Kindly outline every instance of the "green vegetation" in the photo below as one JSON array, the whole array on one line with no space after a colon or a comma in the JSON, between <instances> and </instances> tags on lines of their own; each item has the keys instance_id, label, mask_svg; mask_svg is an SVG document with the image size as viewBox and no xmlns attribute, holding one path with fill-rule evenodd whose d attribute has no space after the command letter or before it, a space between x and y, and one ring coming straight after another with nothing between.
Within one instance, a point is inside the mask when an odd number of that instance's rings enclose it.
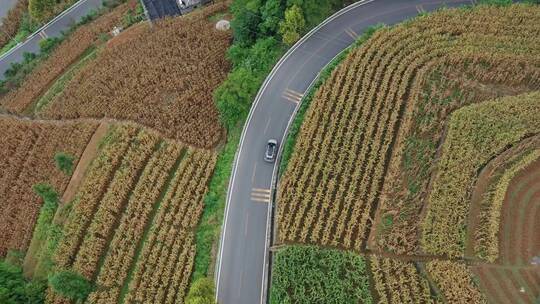
<instances>
[{"instance_id":1,"label":"green vegetation","mask_svg":"<svg viewBox=\"0 0 540 304\"><path fill-rule=\"evenodd\" d=\"M50 38L43 40L40 44L41 49L38 55L31 53L23 53L23 62L18 62L12 63L9 69L4 74L6 78L0 81L0 94L4 94L11 89L19 86L25 78L38 64L44 60L51 54L55 47L59 45L63 38Z\"/></svg>"},{"instance_id":2,"label":"green vegetation","mask_svg":"<svg viewBox=\"0 0 540 304\"><path fill-rule=\"evenodd\" d=\"M37 195L41 197L43 201L43 204L40 210L40 214L38 218L34 233L39 239L44 240L46 237L51 224L52 224L53 218L59 203L58 193L48 184L36 184L33 188Z\"/></svg>"},{"instance_id":3,"label":"green vegetation","mask_svg":"<svg viewBox=\"0 0 540 304\"><path fill-rule=\"evenodd\" d=\"M340 304L373 303L365 259L350 252L330 249L324 249L312 246L290 246L276 253L274 261L270 300L271 304L301 303L311 304L315 303Z\"/></svg>"},{"instance_id":4,"label":"green vegetation","mask_svg":"<svg viewBox=\"0 0 540 304\"><path fill-rule=\"evenodd\" d=\"M29 281L24 278L20 267L12 265L4 261L0 261L0 303L7 304L35 304L44 303L44 292L46 288L46 283L42 281Z\"/></svg>"},{"instance_id":5,"label":"green vegetation","mask_svg":"<svg viewBox=\"0 0 540 304\"><path fill-rule=\"evenodd\" d=\"M140 2L137 2L137 5L135 9L129 9L123 19L123 27L126 28L131 26L132 25L142 21L145 19L144 9Z\"/></svg>"},{"instance_id":6,"label":"green vegetation","mask_svg":"<svg viewBox=\"0 0 540 304\"><path fill-rule=\"evenodd\" d=\"M229 51L228 56L233 64L233 69L228 78L215 92L215 99L223 124L230 130L238 126L247 115L254 97L266 77L278 59L285 51L287 47L337 9L341 8L348 1L340 0L334 0L323 3L313 0L236 0L231 4L231 11L234 17L231 23L234 38L234 42Z\"/></svg>"},{"instance_id":7,"label":"green vegetation","mask_svg":"<svg viewBox=\"0 0 540 304\"><path fill-rule=\"evenodd\" d=\"M214 304L215 300L214 283L212 279L206 278L201 278L194 282L191 287L189 291L188 295L186 299L186 304Z\"/></svg>"},{"instance_id":8,"label":"green vegetation","mask_svg":"<svg viewBox=\"0 0 540 304\"><path fill-rule=\"evenodd\" d=\"M56 249L62 236L62 227L54 223L54 219L59 203L58 193L48 184L36 184L33 188L36 193L42 198L43 202L36 225L34 229L33 237L29 251L27 258L37 259L35 269L33 269L33 276L36 278L45 279L52 271L54 267L53 256Z\"/></svg>"},{"instance_id":9,"label":"green vegetation","mask_svg":"<svg viewBox=\"0 0 540 304\"><path fill-rule=\"evenodd\" d=\"M65 270L54 274L49 277L49 283L53 290L57 293L69 299L82 301L87 298L94 288L89 281L79 274L73 271Z\"/></svg>"},{"instance_id":10,"label":"green vegetation","mask_svg":"<svg viewBox=\"0 0 540 304\"><path fill-rule=\"evenodd\" d=\"M285 19L280 23L279 32L283 38L283 42L288 45L292 45L301 38L300 34L305 30L306 23L304 17L301 10L299 6L294 5L285 11Z\"/></svg>"},{"instance_id":11,"label":"green vegetation","mask_svg":"<svg viewBox=\"0 0 540 304\"><path fill-rule=\"evenodd\" d=\"M239 141L242 128L238 127L228 134L228 141L220 153L214 171L204 202L205 206L201 220L197 228L196 239L196 253L193 279L197 280L208 275L211 268L213 247L219 240L225 205L229 181L232 170L232 166Z\"/></svg>"},{"instance_id":12,"label":"green vegetation","mask_svg":"<svg viewBox=\"0 0 540 304\"><path fill-rule=\"evenodd\" d=\"M59 152L55 154L54 159L58 169L62 171L63 173L67 175L71 175L73 171L73 164L74 158L73 156L63 152Z\"/></svg>"}]
</instances>

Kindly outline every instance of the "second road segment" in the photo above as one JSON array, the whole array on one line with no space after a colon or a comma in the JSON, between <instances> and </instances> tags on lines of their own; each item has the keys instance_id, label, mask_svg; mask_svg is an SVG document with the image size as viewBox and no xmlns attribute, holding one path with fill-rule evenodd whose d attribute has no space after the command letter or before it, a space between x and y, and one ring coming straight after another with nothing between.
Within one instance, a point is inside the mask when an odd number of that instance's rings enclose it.
<instances>
[{"instance_id":1,"label":"second road segment","mask_svg":"<svg viewBox=\"0 0 540 304\"><path fill-rule=\"evenodd\" d=\"M229 187L216 273L216 296L219 304L251 304L266 303L268 286L270 225L272 210L278 202L273 201L278 162L273 164L265 162L263 158L267 140L271 138L279 139L282 145L289 125L305 94L322 69L337 55L352 44L366 29L380 23L392 25L413 17L420 13L432 11L442 7L453 7L472 3L471 1L455 0L363 0L355 3L339 11L309 33L291 48L274 68L264 83L253 104L242 134L234 165Z\"/></svg>"}]
</instances>

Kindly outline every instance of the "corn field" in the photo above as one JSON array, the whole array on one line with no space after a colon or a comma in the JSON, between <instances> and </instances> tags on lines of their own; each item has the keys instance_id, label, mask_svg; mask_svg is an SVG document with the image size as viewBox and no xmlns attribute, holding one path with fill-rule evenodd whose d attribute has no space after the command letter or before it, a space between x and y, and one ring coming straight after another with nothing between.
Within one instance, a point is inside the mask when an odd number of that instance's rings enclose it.
<instances>
[{"instance_id":1,"label":"corn field","mask_svg":"<svg viewBox=\"0 0 540 304\"><path fill-rule=\"evenodd\" d=\"M46 92L47 88L73 64L91 47L99 44L100 35L108 35L114 26L121 25L121 21L124 15L136 1L132 1L119 6L112 11L98 18L87 25L80 27L68 36L68 38L59 45L50 56L36 67L25 79L25 80L19 88L14 88L5 95L0 97L0 105L6 110L11 113L25 113L30 111L33 103L37 102L40 96Z\"/></svg>"},{"instance_id":2,"label":"corn field","mask_svg":"<svg viewBox=\"0 0 540 304\"><path fill-rule=\"evenodd\" d=\"M95 60L87 65L67 84L65 89L49 106L44 108L42 116L57 119L70 119L82 117L100 118L104 117L134 121L156 130L165 136L197 147L212 148L222 139L223 131L220 125L218 113L213 101L212 93L225 78L231 66L224 56L231 40L231 33L216 30L213 23L208 21L207 17L226 9L226 4L220 3L206 8L187 18L170 18L159 22L152 26L145 23L134 29L138 34L117 42L124 35L130 35L130 30L116 38L100 52Z\"/></svg>"},{"instance_id":3,"label":"corn field","mask_svg":"<svg viewBox=\"0 0 540 304\"><path fill-rule=\"evenodd\" d=\"M447 303L466 304L472 304L487 303L485 296L481 293L473 280L473 274L465 265L457 262L445 261L432 261L427 264L426 269L436 285L437 285Z\"/></svg>"},{"instance_id":4,"label":"corn field","mask_svg":"<svg viewBox=\"0 0 540 304\"><path fill-rule=\"evenodd\" d=\"M406 179L402 172L406 160L405 147L412 136L427 130L431 137L426 144L434 147L425 156L435 158L437 136L441 135L444 125L436 118L445 118L456 108L476 101L475 97L491 95L478 93L479 88L469 94L451 91L439 105L422 103L428 78L432 76L434 71L443 70L448 77L465 72L477 82L467 81L465 85L500 84L517 87L517 92L540 86L540 58L534 55L538 50L539 30L534 26L540 17L540 9L519 5L505 8L483 7L472 10L449 10L416 19L393 28L380 30L366 43L352 52L317 92L305 118L291 159L278 189L278 237L280 242L312 243L362 251L376 214L375 209L381 205L380 214L389 217L394 223L406 218L381 239L381 246L403 252L414 252L418 251L419 213L424 205L428 182L435 162L431 159L427 164L428 171L419 186L419 197L415 196L412 203L403 200L409 190L406 184L414 175ZM426 124L416 122L417 112L433 113L432 121ZM412 214L410 218L394 216L401 213ZM528 32L516 28L532 28Z\"/></svg>"},{"instance_id":5,"label":"corn field","mask_svg":"<svg viewBox=\"0 0 540 304\"><path fill-rule=\"evenodd\" d=\"M73 209L64 228L64 238L56 253L55 259L58 267L63 268L70 267L101 286L87 298L87 303L116 303L122 299L129 303L145 303L151 297L155 303L173 303L182 302L186 295L195 255L194 230L204 207L203 198L216 161L216 154L210 151L187 148L172 141L163 140L154 132L123 124L114 126L106 137L98 155L94 160L75 199ZM63 299L49 292L48 301L52 303L64 303Z\"/></svg>"},{"instance_id":6,"label":"corn field","mask_svg":"<svg viewBox=\"0 0 540 304\"><path fill-rule=\"evenodd\" d=\"M374 283L375 288L379 297L378 304L398 303L409 304L430 303L438 303L432 299L429 284L427 280L419 271L412 262L404 262L398 260L373 256L370 260L370 268Z\"/></svg>"},{"instance_id":7,"label":"corn field","mask_svg":"<svg viewBox=\"0 0 540 304\"><path fill-rule=\"evenodd\" d=\"M479 169L491 159L504 151L507 147L517 143L531 134L540 133L540 93L536 93L507 97L489 102L465 107L454 112L450 119L447 136L442 148L442 156L438 163L438 170L434 178L425 220L422 224L422 248L429 253L456 257L463 256L467 216L469 212L468 192L470 193Z\"/></svg>"},{"instance_id":8,"label":"corn field","mask_svg":"<svg viewBox=\"0 0 540 304\"><path fill-rule=\"evenodd\" d=\"M2 132L0 139L0 188L0 241L0 256L5 256L7 249L26 250L32 235L34 225L37 218L42 201L32 190L32 186L39 183L48 183L59 193L63 192L69 181L70 177L59 170L54 161L55 154L59 152L65 152L75 157L74 161L75 165L98 124L86 123L70 123L62 124L42 122L34 122L5 117L0 117L0 128Z\"/></svg>"}]
</instances>

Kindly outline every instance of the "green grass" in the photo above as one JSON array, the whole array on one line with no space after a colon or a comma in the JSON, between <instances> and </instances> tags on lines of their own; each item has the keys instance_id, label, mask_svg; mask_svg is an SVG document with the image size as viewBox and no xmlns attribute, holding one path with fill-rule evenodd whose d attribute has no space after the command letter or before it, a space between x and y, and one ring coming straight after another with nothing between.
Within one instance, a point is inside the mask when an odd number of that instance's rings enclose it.
<instances>
[{"instance_id":1,"label":"green grass","mask_svg":"<svg viewBox=\"0 0 540 304\"><path fill-rule=\"evenodd\" d=\"M272 281L270 293L270 304L277 304L312 304L316 303L325 304L354 304L361 303L368 304L374 302L370 290L370 284L367 265L364 258L351 252L332 249L325 249L314 246L290 246L276 253L273 268Z\"/></svg>"},{"instance_id":2,"label":"green grass","mask_svg":"<svg viewBox=\"0 0 540 304\"><path fill-rule=\"evenodd\" d=\"M238 127L230 131L227 142L221 151L215 169L214 174L210 182L208 191L204 201L205 206L204 211L196 232L196 253L194 271L192 277L192 281L208 275L212 265L213 246L218 243L223 219L228 187L235 155L239 142L242 130L240 123Z\"/></svg>"},{"instance_id":3,"label":"green grass","mask_svg":"<svg viewBox=\"0 0 540 304\"><path fill-rule=\"evenodd\" d=\"M29 110L35 114L41 111L45 107L49 105L54 99L62 93L66 86L81 69L89 63L89 62L97 57L97 50L95 46L92 46L84 52L84 53L81 57L82 59L77 62L67 71L59 78L53 84L40 99L36 102L34 106Z\"/></svg>"}]
</instances>

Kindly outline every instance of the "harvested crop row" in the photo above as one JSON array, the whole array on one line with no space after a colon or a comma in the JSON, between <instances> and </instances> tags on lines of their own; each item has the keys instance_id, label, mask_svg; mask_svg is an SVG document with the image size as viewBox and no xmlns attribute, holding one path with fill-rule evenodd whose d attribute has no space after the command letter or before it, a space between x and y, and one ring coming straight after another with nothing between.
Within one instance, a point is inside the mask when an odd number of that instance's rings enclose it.
<instances>
[{"instance_id":1,"label":"harvested crop row","mask_svg":"<svg viewBox=\"0 0 540 304\"><path fill-rule=\"evenodd\" d=\"M102 145L101 150L89 169L77 196L71 213L64 229L64 239L55 255L58 268L71 268L101 286L87 299L93 303L112 303L136 293L144 293L143 302L157 294L156 301L160 303L182 301L186 294L192 269L195 252L193 231L203 210L203 198L216 161L216 154L212 151L189 149L186 153L180 144L162 139L155 133L129 125L117 125L112 127ZM62 303L63 299L49 291L48 300L52 303ZM137 286L134 290L128 290L130 281Z\"/></svg>"},{"instance_id":2,"label":"harvested crop row","mask_svg":"<svg viewBox=\"0 0 540 304\"><path fill-rule=\"evenodd\" d=\"M423 223L422 248L427 252L433 254L455 256L462 256L464 251L464 237L469 206L468 196L474 183L478 170L492 158L530 134L540 133L540 93L532 93L512 97L508 97L480 104L468 106L460 109L453 113L450 120L447 137L442 148L442 156L438 163L438 169L429 198L426 217Z\"/></svg>"},{"instance_id":3,"label":"harvested crop row","mask_svg":"<svg viewBox=\"0 0 540 304\"><path fill-rule=\"evenodd\" d=\"M497 304L514 303L518 301L525 303L533 303L540 295L540 273L534 267L514 268L514 269L490 265L482 265L473 267L472 270L478 278L480 287L488 299L489 303Z\"/></svg>"},{"instance_id":4,"label":"harvested crop row","mask_svg":"<svg viewBox=\"0 0 540 304\"><path fill-rule=\"evenodd\" d=\"M503 214L499 232L500 236L512 235L517 237L504 237L500 238L500 262L504 264L526 266L530 265L534 262L534 258L538 256L540 251L540 237L538 232L540 208L540 161L537 157L534 161L527 165L514 176L504 194L503 209ZM540 281L538 286L540 289Z\"/></svg>"},{"instance_id":5,"label":"harvested crop row","mask_svg":"<svg viewBox=\"0 0 540 304\"><path fill-rule=\"evenodd\" d=\"M25 250L31 238L33 229L41 204L41 199L32 191L32 186L39 183L48 183L59 193L63 192L69 181L70 176L66 175L57 168L54 161L55 154L59 152L67 153L73 156L75 165L96 128L97 124L87 123L68 123L64 124L24 121L6 117L0 117L0 127L3 131L0 141L1 150L0 155L0 198L2 202L0 209L0 256L5 256L7 249Z\"/></svg>"},{"instance_id":6,"label":"harvested crop row","mask_svg":"<svg viewBox=\"0 0 540 304\"><path fill-rule=\"evenodd\" d=\"M116 230L112 241L97 278L97 284L108 289L115 288L118 290L124 286L128 273L133 266L137 249L140 244L144 234L148 227L148 223L152 220L151 215L159 203L159 197L166 186L167 178L173 174L174 164L180 160L182 151L181 146L171 143L163 144L153 155L142 175L139 182L134 190L126 209L121 218L119 227ZM109 294L106 301L118 301L117 294L114 296ZM102 293L96 293L92 298L102 297Z\"/></svg>"},{"instance_id":7,"label":"harvested crop row","mask_svg":"<svg viewBox=\"0 0 540 304\"><path fill-rule=\"evenodd\" d=\"M187 17L171 18L157 22L153 26L143 25L136 28L138 35L117 43L113 43L100 52L93 63L84 67L66 86L65 90L44 111L41 115L48 118L108 117L123 120L132 120L157 130L166 137L199 147L208 148L214 147L222 138L223 131L220 124L217 110L213 102L212 93L225 78L231 66L224 57L231 40L230 33L216 30L213 23L209 21L207 17L225 10L227 5L220 3L209 7Z\"/></svg>"},{"instance_id":8,"label":"harvested crop row","mask_svg":"<svg viewBox=\"0 0 540 304\"><path fill-rule=\"evenodd\" d=\"M91 223L100 201L101 201L109 184L113 178L115 171L122 161L124 155L130 144L130 140L137 132L137 128L126 125L116 126L111 128L101 147L101 150L98 155L93 161L78 192L74 201L74 206L63 229L64 237L56 253L55 259L58 266L63 267L71 266L75 258L79 248L84 238L86 230Z\"/></svg>"},{"instance_id":9,"label":"harvested crop row","mask_svg":"<svg viewBox=\"0 0 540 304\"><path fill-rule=\"evenodd\" d=\"M464 264L448 261L432 261L427 264L427 271L431 277L438 286L444 297L447 303L469 303L474 304L483 303L487 303L485 297L478 289L473 279L473 274Z\"/></svg>"},{"instance_id":10,"label":"harvested crop row","mask_svg":"<svg viewBox=\"0 0 540 304\"><path fill-rule=\"evenodd\" d=\"M482 205L482 209L480 213L480 223L477 228L469 233L474 233L474 247L475 253L484 258L490 262L495 262L499 256L499 234L501 217L505 199L507 197L510 184L516 175L537 159L540 158L540 136L538 141L532 141L533 146L531 148L524 144L525 151L521 154L514 155L504 162L492 166L504 167L498 168L497 176L488 182L491 183L483 194ZM508 208L521 209L516 207L520 204L512 202L511 206L506 206ZM494 164L492 160L489 165Z\"/></svg>"},{"instance_id":11,"label":"harvested crop row","mask_svg":"<svg viewBox=\"0 0 540 304\"><path fill-rule=\"evenodd\" d=\"M130 146L124 155L122 162L115 172L111 182L101 200L97 210L94 215L91 223L85 233L86 235L79 249L73 265L74 269L87 278L92 279L98 270L98 264L101 257L106 251L116 225L117 217L123 213L132 191L139 180L140 175L157 144L159 139L156 135L141 131L132 140Z\"/></svg>"},{"instance_id":12,"label":"harvested crop row","mask_svg":"<svg viewBox=\"0 0 540 304\"><path fill-rule=\"evenodd\" d=\"M75 32L71 33L67 39L58 46L50 56L27 76L23 84L18 88L14 88L7 94L0 98L0 104L3 108L12 113L21 113L28 109L47 89L58 77L84 54L87 49L99 42L100 35L106 34L113 29L113 27L121 24L122 18L130 7L134 5L134 1L119 6L111 12L100 17L88 24L78 28Z\"/></svg>"},{"instance_id":13,"label":"harvested crop row","mask_svg":"<svg viewBox=\"0 0 540 304\"><path fill-rule=\"evenodd\" d=\"M408 303L412 304L421 303L435 303L431 297L429 283L419 272L411 262L406 262L373 256L370 260L371 272L374 280L374 284L379 296L379 304L398 303Z\"/></svg>"},{"instance_id":14,"label":"harvested crop row","mask_svg":"<svg viewBox=\"0 0 540 304\"><path fill-rule=\"evenodd\" d=\"M195 247L193 230L196 226L204 206L203 198L216 161L216 156L214 152L190 150L180 165L160 206L149 235L136 266L125 301L131 303L143 303L148 299L154 299L154 303L182 303L187 293L188 284L191 276L195 254ZM108 294L117 294L121 291L117 288L113 288L107 291ZM96 298L104 300L110 295L98 294Z\"/></svg>"}]
</instances>

